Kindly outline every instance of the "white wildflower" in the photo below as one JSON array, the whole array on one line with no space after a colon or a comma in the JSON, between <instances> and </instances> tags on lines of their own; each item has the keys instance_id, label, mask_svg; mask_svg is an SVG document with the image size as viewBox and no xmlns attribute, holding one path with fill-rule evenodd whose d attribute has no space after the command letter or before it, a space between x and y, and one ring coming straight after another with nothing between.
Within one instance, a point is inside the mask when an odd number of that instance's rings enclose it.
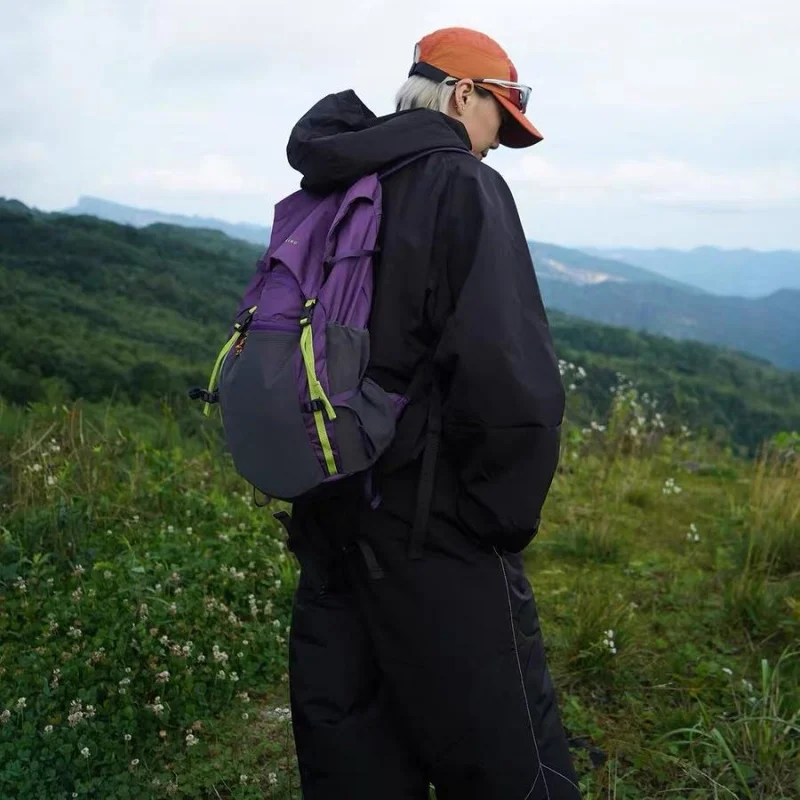
<instances>
[{"instance_id":1,"label":"white wildflower","mask_svg":"<svg viewBox=\"0 0 800 800\"><path fill-rule=\"evenodd\" d=\"M160 683L165 683L169 681L170 675L169 671L165 670L156 675L156 681Z\"/></svg>"},{"instance_id":2,"label":"white wildflower","mask_svg":"<svg viewBox=\"0 0 800 800\"><path fill-rule=\"evenodd\" d=\"M79 700L73 700L70 704L70 712L68 715L68 722L69 726L74 728L79 724L84 721L85 715L83 711L82 704Z\"/></svg>"},{"instance_id":3,"label":"white wildflower","mask_svg":"<svg viewBox=\"0 0 800 800\"><path fill-rule=\"evenodd\" d=\"M88 759L90 755L90 751L88 747L83 747L80 752L82 756L86 759Z\"/></svg>"},{"instance_id":4,"label":"white wildflower","mask_svg":"<svg viewBox=\"0 0 800 800\"><path fill-rule=\"evenodd\" d=\"M269 772L267 778L269 786L273 787L277 786L278 782L277 774L274 772Z\"/></svg>"},{"instance_id":5,"label":"white wildflower","mask_svg":"<svg viewBox=\"0 0 800 800\"><path fill-rule=\"evenodd\" d=\"M151 709L156 716L160 716L164 710L164 706L161 702L160 696L157 696L152 704L148 704L147 707Z\"/></svg>"},{"instance_id":6,"label":"white wildflower","mask_svg":"<svg viewBox=\"0 0 800 800\"><path fill-rule=\"evenodd\" d=\"M193 734L189 733L185 738L185 743L186 741L187 746L192 746L196 745L199 741Z\"/></svg>"},{"instance_id":7,"label":"white wildflower","mask_svg":"<svg viewBox=\"0 0 800 800\"><path fill-rule=\"evenodd\" d=\"M53 732L53 724L49 724L45 726L44 731L45 734L49 734Z\"/></svg>"}]
</instances>

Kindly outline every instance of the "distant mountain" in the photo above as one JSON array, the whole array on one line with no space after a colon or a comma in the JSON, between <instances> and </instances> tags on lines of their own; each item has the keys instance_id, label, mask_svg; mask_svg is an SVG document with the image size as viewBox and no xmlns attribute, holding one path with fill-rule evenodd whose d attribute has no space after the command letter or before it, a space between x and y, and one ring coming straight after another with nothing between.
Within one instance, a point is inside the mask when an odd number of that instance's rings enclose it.
<instances>
[{"instance_id":1,"label":"distant mountain","mask_svg":"<svg viewBox=\"0 0 800 800\"><path fill-rule=\"evenodd\" d=\"M540 281L546 306L594 321L672 337L676 339L694 339L753 354L784 368L800 370L800 291L785 289L764 298L722 297L705 294L691 294L672 287L641 283L622 283L610 281L591 286L577 286L545 278Z\"/></svg>"},{"instance_id":2,"label":"distant mountain","mask_svg":"<svg viewBox=\"0 0 800 800\"><path fill-rule=\"evenodd\" d=\"M607 281L625 282L649 282L672 286L689 291L697 291L693 287L665 277L661 274L620 262L549 244L529 242L538 274L578 285L590 285ZM227 222L222 219L170 214L128 206L89 196L82 196L77 205L62 212L76 215L83 214L118 223L142 227L155 223L159 223L195 228L206 228L222 231L233 238L264 245L268 244L271 228L262 226Z\"/></svg>"},{"instance_id":3,"label":"distant mountain","mask_svg":"<svg viewBox=\"0 0 800 800\"><path fill-rule=\"evenodd\" d=\"M159 397L185 398L188 385L203 385L263 246L232 239L220 232L157 224L141 229L84 216L29 212L22 205L0 204L0 397L13 403L60 402L74 396L96 401L110 396L148 402ZM551 323L559 356L586 368L578 412L588 419L607 412L619 371L636 381L641 390L658 396L664 410L694 428L720 432L749 449L778 431L800 429L800 373L783 372L751 357L694 342L684 342L583 321L551 311ZM621 291L620 303L629 302L631 290L674 294L670 302L680 303L694 296L664 286L608 281L590 287L543 279L547 293L561 289L590 296ZM774 317L783 317L793 297L775 297Z\"/></svg>"},{"instance_id":4,"label":"distant mountain","mask_svg":"<svg viewBox=\"0 0 800 800\"><path fill-rule=\"evenodd\" d=\"M687 283L711 293L721 295L736 295L746 297L763 297L781 289L800 289L800 251L781 251L763 252L746 249L740 250L724 250L712 247L701 247L690 251L663 249L652 250L628 248L600 249L586 247L586 252L599 256L624 262L650 270L675 280Z\"/></svg>"},{"instance_id":5,"label":"distant mountain","mask_svg":"<svg viewBox=\"0 0 800 800\"><path fill-rule=\"evenodd\" d=\"M701 294L702 290L688 284L677 281L656 272L629 264L624 261L598 257L579 250L570 249L554 245L535 242L528 242L538 277L560 281L580 286L607 283L627 284L632 283L645 283L669 286L694 294Z\"/></svg>"},{"instance_id":6,"label":"distant mountain","mask_svg":"<svg viewBox=\"0 0 800 800\"><path fill-rule=\"evenodd\" d=\"M270 235L271 228L248 223L232 223L216 218L170 214L157 211L132 207L89 196L81 196L77 204L62 213L77 215L88 215L120 224L132 225L136 227L145 227L152 224L160 223L192 228L205 228L219 230L231 237L257 244L267 245Z\"/></svg>"},{"instance_id":7,"label":"distant mountain","mask_svg":"<svg viewBox=\"0 0 800 800\"><path fill-rule=\"evenodd\" d=\"M750 353L786 368L800 369L799 315L778 310L795 301L794 297L757 300L717 297L698 288L639 266L545 243L528 242L547 306L590 320L671 336L680 339L695 339ZM205 230L202 235L210 236L216 231L263 246L268 240L270 228L228 223L218 219L166 214L124 206L95 198L84 197L69 213L82 213L137 227L158 223Z\"/></svg>"}]
</instances>

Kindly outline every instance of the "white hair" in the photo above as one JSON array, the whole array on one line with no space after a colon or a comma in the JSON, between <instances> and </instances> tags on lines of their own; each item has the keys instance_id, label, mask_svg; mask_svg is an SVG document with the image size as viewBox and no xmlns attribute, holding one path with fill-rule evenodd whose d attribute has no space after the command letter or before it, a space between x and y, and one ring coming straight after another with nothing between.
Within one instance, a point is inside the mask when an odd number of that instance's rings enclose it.
<instances>
[{"instance_id":1,"label":"white hair","mask_svg":"<svg viewBox=\"0 0 800 800\"><path fill-rule=\"evenodd\" d=\"M397 111L401 111L420 108L425 108L448 113L450 101L455 91L455 85L449 85L445 82L439 83L419 75L412 75L397 92L395 100Z\"/></svg>"}]
</instances>

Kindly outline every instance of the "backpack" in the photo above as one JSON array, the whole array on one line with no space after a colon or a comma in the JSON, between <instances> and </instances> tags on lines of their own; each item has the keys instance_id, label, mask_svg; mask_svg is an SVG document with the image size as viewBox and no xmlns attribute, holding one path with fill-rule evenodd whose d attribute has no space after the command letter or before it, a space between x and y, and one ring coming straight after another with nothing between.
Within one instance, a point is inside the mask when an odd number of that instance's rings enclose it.
<instances>
[{"instance_id":1,"label":"backpack","mask_svg":"<svg viewBox=\"0 0 800 800\"><path fill-rule=\"evenodd\" d=\"M226 444L239 474L266 496L293 502L309 497L321 487L362 472L368 480L372 468L393 440L397 420L410 399L408 394L389 393L365 375L370 356L369 320L373 290L373 271L381 218L381 180L420 158L442 150L470 153L463 148L449 147L423 151L380 172L367 175L348 188L320 196L300 189L276 205L270 243L240 302L230 337L219 353L206 390L192 389L189 396L204 400L206 416L214 402L220 403ZM429 417L429 439L438 436L438 394ZM423 473L432 473L434 456L426 450Z\"/></svg>"}]
</instances>

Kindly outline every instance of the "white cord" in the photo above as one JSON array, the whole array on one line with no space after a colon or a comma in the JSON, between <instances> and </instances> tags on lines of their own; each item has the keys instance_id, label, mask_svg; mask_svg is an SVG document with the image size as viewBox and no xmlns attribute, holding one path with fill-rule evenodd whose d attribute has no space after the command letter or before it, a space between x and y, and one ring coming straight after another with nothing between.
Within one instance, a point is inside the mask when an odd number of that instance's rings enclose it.
<instances>
[{"instance_id":1,"label":"white cord","mask_svg":"<svg viewBox=\"0 0 800 800\"><path fill-rule=\"evenodd\" d=\"M504 562L496 548L494 551L500 562L506 589L514 649L527 713L532 737L539 767L536 777L532 786L524 800L528 800L536 785L540 776L543 778L547 800L550 800L550 795L545 776L533 724L519 653L513 615L513 609L511 601L509 584Z\"/></svg>"}]
</instances>

